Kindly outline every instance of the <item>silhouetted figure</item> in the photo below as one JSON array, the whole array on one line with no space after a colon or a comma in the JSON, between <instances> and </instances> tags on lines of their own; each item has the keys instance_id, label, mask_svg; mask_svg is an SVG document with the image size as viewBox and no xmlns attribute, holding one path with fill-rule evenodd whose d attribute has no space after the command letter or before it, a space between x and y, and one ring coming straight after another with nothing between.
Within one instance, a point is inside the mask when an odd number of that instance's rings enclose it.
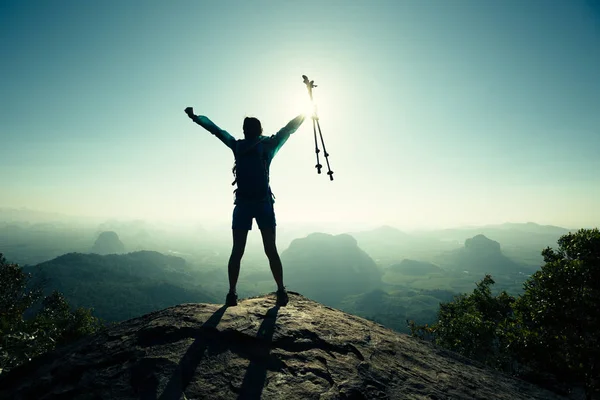
<instances>
[{"instance_id":1,"label":"silhouetted figure","mask_svg":"<svg viewBox=\"0 0 600 400\"><path fill-rule=\"evenodd\" d=\"M252 227L252 222L255 218L260 230L266 255L277 286L277 304L284 307L288 301L288 297L283 281L283 275L282 264L276 246L276 222L274 210L274 197L269 184L269 174L271 161L289 137L293 133L301 126L305 118L301 113L273 136L263 136L261 123L258 119L251 117L245 118L243 125L244 139L236 140L231 134L215 125L207 116L195 115L191 106L184 111L192 120L213 134L232 150L235 158L235 165L233 170L235 178L233 184L237 184L232 221L233 246L228 265L228 269L230 288L226 298L226 305L232 306L237 305L237 296L236 289L240 268L241 260L244 252L248 234Z\"/></svg>"}]
</instances>

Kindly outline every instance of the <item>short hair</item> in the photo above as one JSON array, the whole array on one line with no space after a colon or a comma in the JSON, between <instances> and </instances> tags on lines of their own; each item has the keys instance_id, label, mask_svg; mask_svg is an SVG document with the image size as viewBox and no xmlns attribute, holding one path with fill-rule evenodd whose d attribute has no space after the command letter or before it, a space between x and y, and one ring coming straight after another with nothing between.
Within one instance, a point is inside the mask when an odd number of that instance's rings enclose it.
<instances>
[{"instance_id":1,"label":"short hair","mask_svg":"<svg viewBox=\"0 0 600 400\"><path fill-rule=\"evenodd\" d=\"M243 125L243 130L245 138L249 139L251 138L255 138L261 135L263 131L262 129L261 122L257 118L253 117L245 117Z\"/></svg>"}]
</instances>

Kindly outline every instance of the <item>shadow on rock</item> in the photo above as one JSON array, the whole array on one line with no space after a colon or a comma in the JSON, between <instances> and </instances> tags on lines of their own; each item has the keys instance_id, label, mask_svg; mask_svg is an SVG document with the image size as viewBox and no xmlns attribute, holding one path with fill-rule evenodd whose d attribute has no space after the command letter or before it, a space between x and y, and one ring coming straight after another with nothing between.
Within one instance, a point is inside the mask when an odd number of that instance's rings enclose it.
<instances>
[{"instance_id":1,"label":"shadow on rock","mask_svg":"<svg viewBox=\"0 0 600 400\"><path fill-rule=\"evenodd\" d=\"M273 337L279 307L275 306L268 310L264 317L264 319L260 326L256 336L257 339L265 342L264 345L259 347L262 354L257 354L252 358L245 375L239 393L238 399L260 399L266 379L267 369L279 370L282 365L270 365L269 360L273 361L270 355L272 337Z\"/></svg>"},{"instance_id":2,"label":"shadow on rock","mask_svg":"<svg viewBox=\"0 0 600 400\"><path fill-rule=\"evenodd\" d=\"M170 378L159 400L179 400L182 396L183 392L191 381L195 373L196 369L200 363L205 352L209 345L208 339L203 336L199 336L190 346L181 360L178 366ZM216 329L228 306L223 306L216 311L201 327L201 329ZM145 398L150 399L150 397Z\"/></svg>"}]
</instances>

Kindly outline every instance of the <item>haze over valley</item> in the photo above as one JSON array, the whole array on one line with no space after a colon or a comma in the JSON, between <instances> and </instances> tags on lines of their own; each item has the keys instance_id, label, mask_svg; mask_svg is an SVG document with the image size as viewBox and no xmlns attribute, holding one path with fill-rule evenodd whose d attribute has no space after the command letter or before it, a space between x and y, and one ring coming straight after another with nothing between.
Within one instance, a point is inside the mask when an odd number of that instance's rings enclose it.
<instances>
[{"instance_id":1,"label":"haze over valley","mask_svg":"<svg viewBox=\"0 0 600 400\"><path fill-rule=\"evenodd\" d=\"M491 274L496 281L495 290L518 294L525 279L542 265L541 251L546 247L555 247L559 237L569 232L567 228L541 225L529 222L474 227L404 232L389 225L358 231L328 232L324 225L318 232L310 225L281 230L278 241L287 287L321 303L372 319L401 332L408 332L407 319L422 323L433 323L440 302L450 301L454 295L471 291L486 274ZM74 306L92 307L96 315L107 321L119 321L185 302L221 302L228 289L227 264L231 247L230 231L207 228L201 224L171 225L140 220L99 222L34 211L3 208L0 212L0 248L8 260L19 263L46 285L47 292L58 288ZM276 290L258 233L255 228L250 234L237 289L241 298L260 295Z\"/></svg>"}]
</instances>

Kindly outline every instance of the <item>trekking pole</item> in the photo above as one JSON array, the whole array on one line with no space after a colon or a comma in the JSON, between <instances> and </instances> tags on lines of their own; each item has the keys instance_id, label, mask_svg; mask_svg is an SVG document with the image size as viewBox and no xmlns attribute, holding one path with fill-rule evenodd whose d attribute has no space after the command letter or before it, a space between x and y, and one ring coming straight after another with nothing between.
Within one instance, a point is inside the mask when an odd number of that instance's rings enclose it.
<instances>
[{"instance_id":1,"label":"trekking pole","mask_svg":"<svg viewBox=\"0 0 600 400\"><path fill-rule=\"evenodd\" d=\"M317 115L316 108L313 97L312 93L312 89L318 86L314 84L314 81L310 81L306 75L302 75L303 81L307 87L309 94L310 99L313 106L314 113L311 117L313 122L313 129L315 146L315 150L317 162L316 166L318 174L321 174L321 170L322 166L319 161L319 156L320 150L318 146L317 135L317 129L318 129L321 142L323 149L324 154L328 169L327 173L329 176L331 181L333 181L333 171L331 170L328 158L329 154L326 150L325 145L320 126L319 119Z\"/></svg>"},{"instance_id":2,"label":"trekking pole","mask_svg":"<svg viewBox=\"0 0 600 400\"><path fill-rule=\"evenodd\" d=\"M319 156L320 150L318 145L315 120L313 116L316 111L314 106L314 102L312 94L312 89L317 86L314 85L314 81L309 81L307 76L303 75L304 83L306 84L311 102L313 105L313 115L311 115L313 126L314 139L315 147L315 151L317 163L315 166L317 169L318 174L321 174L321 170L322 166L319 161Z\"/></svg>"}]
</instances>

